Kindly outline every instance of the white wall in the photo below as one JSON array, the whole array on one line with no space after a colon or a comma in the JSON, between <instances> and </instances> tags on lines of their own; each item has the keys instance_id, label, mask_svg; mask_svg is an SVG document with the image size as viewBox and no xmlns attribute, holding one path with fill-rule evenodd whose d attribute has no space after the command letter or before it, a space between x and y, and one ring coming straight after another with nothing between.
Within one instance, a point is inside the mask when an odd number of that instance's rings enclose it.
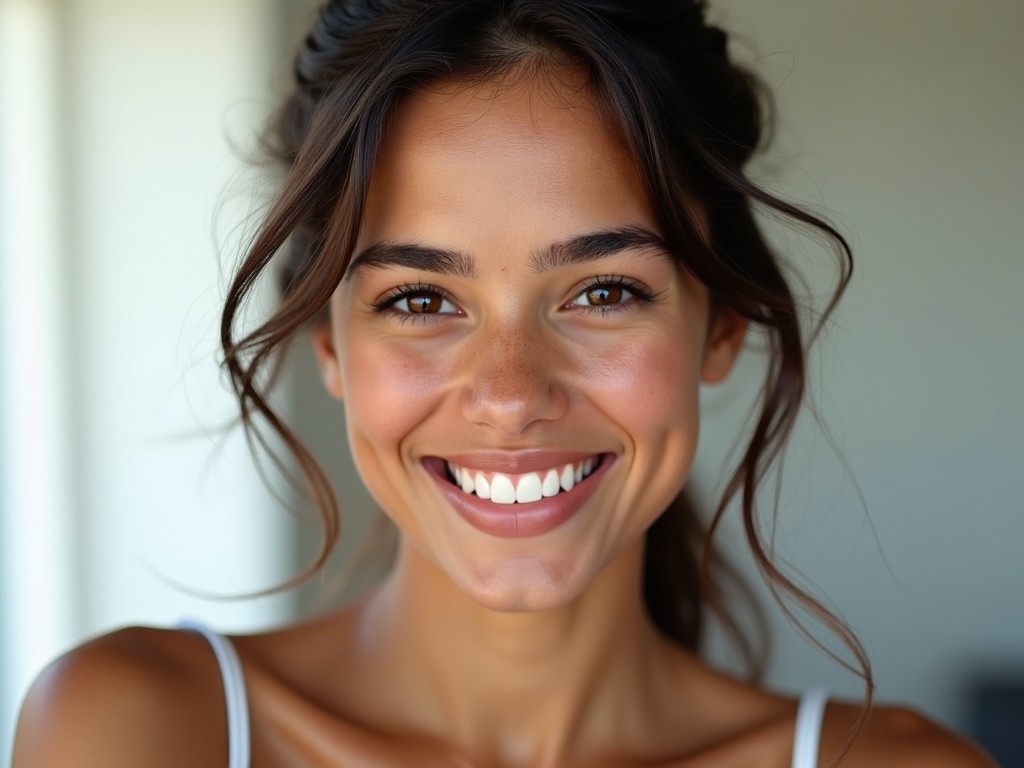
<instances>
[{"instance_id":1,"label":"white wall","mask_svg":"<svg viewBox=\"0 0 1024 768\"><path fill-rule=\"evenodd\" d=\"M59 212L57 14L41 3L18 0L0 5L0 617L0 754L6 754L7 732L16 699L31 672L45 662L55 640L72 636L72 599L66 588L72 579L70 515L71 451L64 449L69 410L63 382L67 377L66 315L60 296L65 293L60 254L63 230Z\"/></svg>"},{"instance_id":2,"label":"white wall","mask_svg":"<svg viewBox=\"0 0 1024 768\"><path fill-rule=\"evenodd\" d=\"M946 1L726 0L717 4L719 18L755 45L746 52L776 91L782 127L771 158L760 166L765 174L783 172L783 190L831 211L855 247L855 279L815 359L818 402L853 471L848 476L811 419L801 422L785 478L778 549L829 597L869 647L882 698L909 701L947 722L966 726L966 694L976 676L1024 677L1024 491L1018 479L1024 462L1022 383L1024 379L1024 142L1024 51L1019 44L1024 8L1017 0ZM850 677L786 632L770 679L789 689L824 684L859 695ZM748 398L754 359L722 391L705 393L711 413L704 430L702 487L711 486L735 423L728 404ZM821 279L824 255L797 245L796 264L810 261L812 276ZM856 499L854 480L864 491L867 514Z\"/></svg>"},{"instance_id":3,"label":"white wall","mask_svg":"<svg viewBox=\"0 0 1024 768\"><path fill-rule=\"evenodd\" d=\"M3 51L15 64L4 75L26 93L18 106L30 109L38 135L19 127L21 141L4 147L5 157L37 162L20 175L20 188L3 187L3 211L27 236L4 239L4 291L18 297L25 312L3 318L3 391L32 395L22 402L6 398L4 412L22 415L3 432L5 477L16 476L4 491L5 562L0 639L4 689L0 706L0 753L7 754L14 708L28 681L46 660L87 635L127 623L171 623L186 615L203 617L224 630L244 629L277 620L288 611L286 598L229 604L198 599L170 582L194 589L232 594L271 586L292 569L287 516L267 497L237 431L221 441L215 428L236 412L215 362L221 280L218 245L228 263L236 256L237 233L231 231L252 201L247 192L227 204L220 233L213 234L214 211L242 164L231 152L231 138L247 147L268 105L278 44L272 4L247 0L144 2L124 0L17 1L22 13L20 27L5 27L20 45Z\"/></svg>"},{"instance_id":4,"label":"white wall","mask_svg":"<svg viewBox=\"0 0 1024 768\"><path fill-rule=\"evenodd\" d=\"M246 0L234 2L144 3L84 0L73 4L68 22L73 63L69 73L72 243L75 296L75 359L79 369L73 388L78 424L82 508L90 560L85 621L97 629L136 614L136 620L157 620L177 611L177 604L149 607L156 580L145 573L146 565L201 589L236 591L267 585L286 557L275 544L274 515L236 432L218 449L217 423L235 413L215 364L220 299L223 292L220 258L229 273L238 239L228 234L251 202L245 191L218 216L215 210L242 163L231 155L230 139L250 140L268 101L271 42L266 8ZM239 617L259 615L260 606L236 606Z\"/></svg>"}]
</instances>

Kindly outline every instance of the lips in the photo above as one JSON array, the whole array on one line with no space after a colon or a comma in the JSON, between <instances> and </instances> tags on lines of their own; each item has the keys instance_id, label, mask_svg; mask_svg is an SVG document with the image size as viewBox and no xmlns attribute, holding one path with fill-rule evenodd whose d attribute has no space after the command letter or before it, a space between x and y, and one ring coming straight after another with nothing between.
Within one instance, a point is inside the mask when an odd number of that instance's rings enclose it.
<instances>
[{"instance_id":1,"label":"lips","mask_svg":"<svg viewBox=\"0 0 1024 768\"><path fill-rule=\"evenodd\" d=\"M479 498L499 504L532 503L572 490L575 485L588 477L600 463L600 456L593 456L577 462L561 464L537 471L517 474L478 470L460 466L451 461L447 461L447 468L452 481L468 494L474 494Z\"/></svg>"},{"instance_id":2,"label":"lips","mask_svg":"<svg viewBox=\"0 0 1024 768\"><path fill-rule=\"evenodd\" d=\"M528 454L472 454L444 459L433 457L424 459L423 463L442 493L461 518L483 533L504 538L516 538L542 535L560 526L579 512L600 483L599 477L614 463L614 454L594 454L587 456L577 453L533 452Z\"/></svg>"}]
</instances>

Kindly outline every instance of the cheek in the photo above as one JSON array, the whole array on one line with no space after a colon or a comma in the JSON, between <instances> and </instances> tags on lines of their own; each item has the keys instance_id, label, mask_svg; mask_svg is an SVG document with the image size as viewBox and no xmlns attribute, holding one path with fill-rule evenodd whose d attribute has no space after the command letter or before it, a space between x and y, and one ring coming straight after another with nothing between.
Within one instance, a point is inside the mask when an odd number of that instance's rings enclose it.
<instances>
[{"instance_id":1,"label":"cheek","mask_svg":"<svg viewBox=\"0 0 1024 768\"><path fill-rule=\"evenodd\" d=\"M398 447L404 437L418 424L428 418L435 409L450 377L450 362L441 349L430 349L428 345L399 345L363 334L345 340L341 357L346 411L350 431L357 432L361 442L367 439L381 448Z\"/></svg>"},{"instance_id":2,"label":"cheek","mask_svg":"<svg viewBox=\"0 0 1024 768\"><path fill-rule=\"evenodd\" d=\"M637 438L648 437L679 426L681 422L690 426L696 436L700 362L699 343L682 333L672 334L656 329L649 333L621 340L602 349L600 353L580 362L581 378L602 410Z\"/></svg>"}]
</instances>

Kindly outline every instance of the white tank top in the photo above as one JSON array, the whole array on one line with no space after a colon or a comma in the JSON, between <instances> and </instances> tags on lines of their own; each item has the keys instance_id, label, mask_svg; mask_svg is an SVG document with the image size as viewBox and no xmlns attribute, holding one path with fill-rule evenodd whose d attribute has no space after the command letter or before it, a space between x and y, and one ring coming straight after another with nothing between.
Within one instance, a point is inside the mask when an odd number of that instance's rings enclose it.
<instances>
[{"instance_id":1,"label":"white tank top","mask_svg":"<svg viewBox=\"0 0 1024 768\"><path fill-rule=\"evenodd\" d=\"M237 653L229 640L200 623L192 621L180 623L181 628L197 632L205 637L213 649L221 674L225 692L229 754L228 768L250 768L250 745L248 707L244 675ZM818 758L821 729L829 695L825 689L815 689L804 694L799 702L794 733L792 768L818 768Z\"/></svg>"}]
</instances>

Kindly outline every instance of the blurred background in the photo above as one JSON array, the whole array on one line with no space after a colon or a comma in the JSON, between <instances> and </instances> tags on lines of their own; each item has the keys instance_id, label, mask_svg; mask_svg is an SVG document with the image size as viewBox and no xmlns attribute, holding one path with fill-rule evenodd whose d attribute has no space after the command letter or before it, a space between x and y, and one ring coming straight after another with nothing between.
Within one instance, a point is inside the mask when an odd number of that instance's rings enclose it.
<instances>
[{"instance_id":1,"label":"blurred background","mask_svg":"<svg viewBox=\"0 0 1024 768\"><path fill-rule=\"evenodd\" d=\"M238 430L225 430L234 410L215 356L220 298L246 232L269 194L266 173L244 159L289 73L289 54L310 19L311 0L177 0L0 0L0 754L7 756L19 699L46 661L89 636L125 624L170 624L191 615L232 633L254 630L302 615L336 597L330 574L295 592L247 601L213 601L197 593L237 594L271 586L300 570L316 547L316 526L294 520L261 482ZM756 179L831 216L853 244L857 266L849 292L812 358L815 401L826 429L810 416L800 422L783 472L776 549L852 625L872 656L881 699L909 703L945 723L988 740L984 728L1013 710L1024 686L1024 404L1024 88L1023 5L1017 0L717 0L712 16L736 35L735 53L763 76L778 98L779 130L769 153L754 169ZM375 515L346 461L341 413L322 393L308 352L300 347L290 361L277 401L338 479L345 523L339 567L350 557ZM694 485L699 497L713 500L764 364L753 348L728 383L704 393L705 419ZM858 680L814 650L773 614L775 644L768 682L791 692L820 685L858 698ZM770 228L819 300L829 289L831 257L798 235ZM710 656L727 668L736 662L716 633ZM722 533L742 561L734 525Z\"/></svg>"}]
</instances>

